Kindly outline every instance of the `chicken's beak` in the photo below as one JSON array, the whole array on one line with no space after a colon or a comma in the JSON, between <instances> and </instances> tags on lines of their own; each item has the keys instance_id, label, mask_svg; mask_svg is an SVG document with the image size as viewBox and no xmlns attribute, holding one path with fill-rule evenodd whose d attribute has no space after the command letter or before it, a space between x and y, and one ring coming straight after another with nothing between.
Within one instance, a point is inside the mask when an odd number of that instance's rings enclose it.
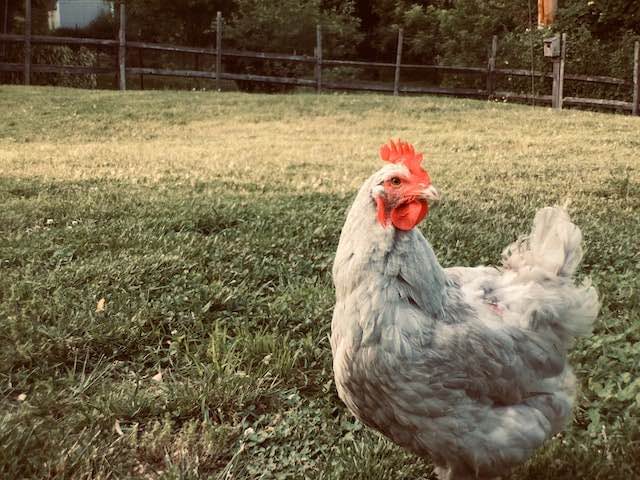
<instances>
[{"instance_id":1,"label":"chicken's beak","mask_svg":"<svg viewBox=\"0 0 640 480\"><path fill-rule=\"evenodd\" d=\"M430 205L434 203L438 203L440 200L440 195L436 188L432 185L430 185L421 192L424 199L428 201Z\"/></svg>"}]
</instances>

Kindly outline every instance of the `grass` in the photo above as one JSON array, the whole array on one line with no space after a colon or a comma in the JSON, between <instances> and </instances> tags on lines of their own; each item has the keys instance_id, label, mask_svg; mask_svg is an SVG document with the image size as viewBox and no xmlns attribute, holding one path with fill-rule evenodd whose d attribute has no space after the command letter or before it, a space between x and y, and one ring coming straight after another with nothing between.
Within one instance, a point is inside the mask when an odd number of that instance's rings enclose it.
<instances>
[{"instance_id":1,"label":"grass","mask_svg":"<svg viewBox=\"0 0 640 480\"><path fill-rule=\"evenodd\" d=\"M577 343L572 359L582 383L573 425L514 473L513 479L625 479L640 476L640 251L640 118L439 98L399 98L371 95L302 95L274 96L200 92L113 92L0 86L0 203L0 396L0 476L4 478L343 478L347 479L434 478L429 462L414 458L356 422L334 394L328 338L333 301L330 269L345 211L361 182L380 165L376 148L388 138L402 136L426 152L426 167L447 200L422 225L443 265L497 263L502 247L527 230L537 208L571 198L573 215L585 234L586 252L582 273L591 276L602 297L602 312L594 335Z\"/></svg>"}]
</instances>

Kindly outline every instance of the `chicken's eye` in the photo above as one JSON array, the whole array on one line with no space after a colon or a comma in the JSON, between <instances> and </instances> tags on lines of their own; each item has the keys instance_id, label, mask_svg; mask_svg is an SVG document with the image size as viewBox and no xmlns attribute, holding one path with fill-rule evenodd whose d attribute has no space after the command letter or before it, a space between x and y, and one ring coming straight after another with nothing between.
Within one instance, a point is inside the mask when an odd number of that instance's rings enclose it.
<instances>
[{"instance_id":1,"label":"chicken's eye","mask_svg":"<svg viewBox=\"0 0 640 480\"><path fill-rule=\"evenodd\" d=\"M391 185L396 186L396 187L401 185L401 179L398 177L392 177L390 180Z\"/></svg>"}]
</instances>

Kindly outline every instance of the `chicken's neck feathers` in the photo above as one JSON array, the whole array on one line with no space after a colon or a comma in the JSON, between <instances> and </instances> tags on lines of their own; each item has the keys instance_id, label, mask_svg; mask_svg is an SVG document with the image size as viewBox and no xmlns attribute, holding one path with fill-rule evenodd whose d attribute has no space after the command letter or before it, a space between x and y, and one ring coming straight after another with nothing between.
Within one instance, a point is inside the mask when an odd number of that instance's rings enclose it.
<instances>
[{"instance_id":1,"label":"chicken's neck feathers","mask_svg":"<svg viewBox=\"0 0 640 480\"><path fill-rule=\"evenodd\" d=\"M373 176L361 188L348 214L342 231L334 265L333 274L338 302L347 297L356 289L365 286L372 289L369 297L372 301L385 302L396 300L417 303L420 308L432 318L439 318L443 313L446 276L435 255L431 246L417 228L407 231L400 231L391 226L384 227L377 222L375 203L371 196ZM381 292L373 290L395 289L403 293L410 289L411 296L402 298L393 298L393 294L380 295Z\"/></svg>"}]
</instances>

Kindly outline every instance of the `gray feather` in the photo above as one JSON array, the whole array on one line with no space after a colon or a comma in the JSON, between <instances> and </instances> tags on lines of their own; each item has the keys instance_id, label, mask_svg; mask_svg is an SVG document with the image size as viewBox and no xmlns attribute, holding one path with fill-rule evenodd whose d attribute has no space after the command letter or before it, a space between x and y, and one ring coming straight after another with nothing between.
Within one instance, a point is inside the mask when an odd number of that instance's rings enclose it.
<instances>
[{"instance_id":1,"label":"gray feather","mask_svg":"<svg viewBox=\"0 0 640 480\"><path fill-rule=\"evenodd\" d=\"M544 209L537 215L531 237L513 245L505 257L504 270L487 267L442 269L429 243L417 229L405 232L377 224L371 191L378 178L375 174L361 189L349 213L342 232L333 270L336 298L331 339L336 386L341 399L358 418L416 454L433 458L443 478L476 478L499 475L529 458L549 436L560 430L570 417L574 393L574 377L565 357L573 336L589 332L598 310L597 294L589 285L575 286L571 278L581 258L581 234L562 209Z\"/></svg>"}]
</instances>

